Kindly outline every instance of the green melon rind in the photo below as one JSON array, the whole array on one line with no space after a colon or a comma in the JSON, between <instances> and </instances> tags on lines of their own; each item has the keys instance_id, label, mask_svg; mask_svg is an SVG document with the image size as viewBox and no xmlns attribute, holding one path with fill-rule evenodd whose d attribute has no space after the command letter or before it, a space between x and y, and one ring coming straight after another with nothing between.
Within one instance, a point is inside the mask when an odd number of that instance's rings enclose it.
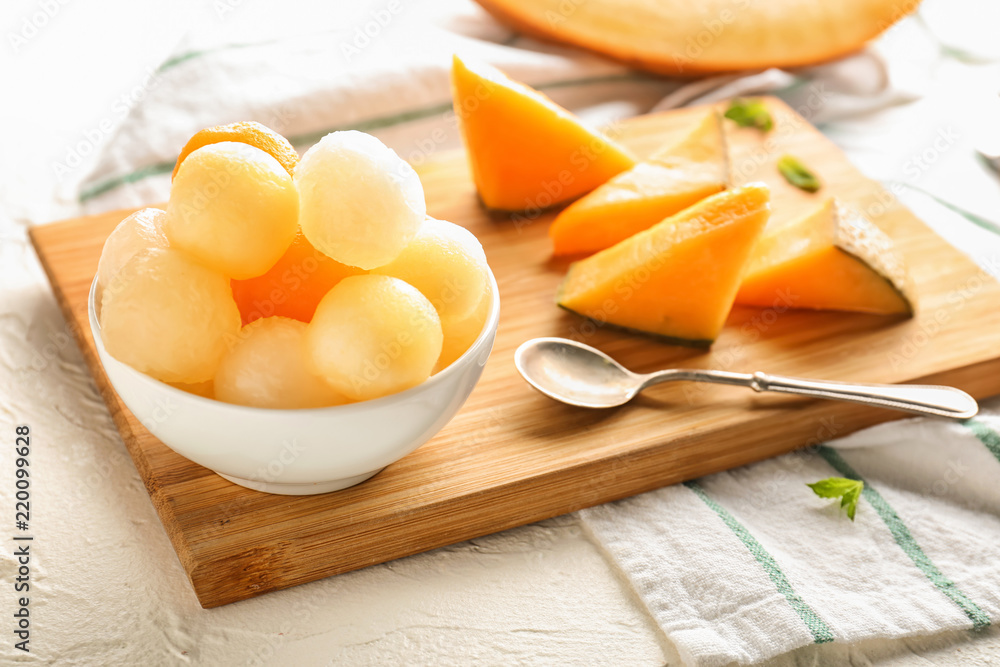
<instances>
[{"instance_id":1,"label":"green melon rind","mask_svg":"<svg viewBox=\"0 0 1000 667\"><path fill-rule=\"evenodd\" d=\"M833 220L833 243L835 247L879 276L901 299L906 305L909 316L913 316L916 309L912 280L890 237L867 218L839 202L835 200Z\"/></svg>"},{"instance_id":2,"label":"green melon rind","mask_svg":"<svg viewBox=\"0 0 1000 667\"><path fill-rule=\"evenodd\" d=\"M899 285L891 278L886 276L875 267L864 259L840 246L835 247L853 260L858 262L873 272L884 282L888 285L890 289L898 295L907 308L906 312L897 314L907 317L913 317L916 313L916 308L915 299L908 293L913 291L911 285ZM857 310L853 311L840 311L843 312L855 312L864 313L868 311Z\"/></svg>"},{"instance_id":3,"label":"green melon rind","mask_svg":"<svg viewBox=\"0 0 1000 667\"><path fill-rule=\"evenodd\" d=\"M556 305L566 311L587 319L595 323L600 327L605 327L629 333L643 335L662 343L687 347L702 349L708 349L714 343L714 339L692 339L669 336L667 335L634 328L599 320L588 316L578 312L561 303L557 299Z\"/></svg>"}]
</instances>

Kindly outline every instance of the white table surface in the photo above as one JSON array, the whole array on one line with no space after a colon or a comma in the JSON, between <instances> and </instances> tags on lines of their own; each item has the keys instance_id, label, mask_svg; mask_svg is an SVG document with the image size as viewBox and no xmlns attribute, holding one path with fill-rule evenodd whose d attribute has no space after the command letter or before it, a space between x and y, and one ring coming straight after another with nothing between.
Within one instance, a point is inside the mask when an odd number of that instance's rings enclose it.
<instances>
[{"instance_id":1,"label":"white table surface","mask_svg":"<svg viewBox=\"0 0 1000 667\"><path fill-rule=\"evenodd\" d=\"M27 227L76 212L69 190L75 174L59 179L51 168L85 129L104 116L118 92L167 54L184 29L186 5L113 1L61 4L39 32L16 50L9 38L44 2L20 0L6 3L0 16L0 83L3 91L0 150L0 473L0 495L5 513L13 514L13 424L32 425L33 514L32 653L14 651L7 623L1 624L0 663L106 665L546 664L629 665L677 664L675 652L612 566L572 517L562 517L212 610L201 610L137 474L68 332L26 236ZM997 120L1000 65L941 57L924 100L867 119L824 128L871 177L907 181L985 216L1000 220L1000 182L973 160L972 146ZM852 645L809 646L772 664L985 665L1000 663L1000 630L963 633ZM941 128L953 128L959 139L913 180L907 171L915 136L930 136ZM9 547L0 552L4 594L0 595L0 618L13 612L16 596L8 586L17 567ZM953 216L942 229L961 247L974 252L982 232ZM0 539L12 545L13 528L0 530ZM931 206L918 195L911 205Z\"/></svg>"}]
</instances>

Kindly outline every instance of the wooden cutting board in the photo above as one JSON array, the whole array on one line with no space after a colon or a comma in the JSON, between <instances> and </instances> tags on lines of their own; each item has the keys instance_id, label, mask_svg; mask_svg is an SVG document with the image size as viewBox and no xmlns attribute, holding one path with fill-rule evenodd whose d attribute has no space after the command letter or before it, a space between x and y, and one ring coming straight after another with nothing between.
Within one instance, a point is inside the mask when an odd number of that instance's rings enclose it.
<instances>
[{"instance_id":1,"label":"wooden cutting board","mask_svg":"<svg viewBox=\"0 0 1000 667\"><path fill-rule=\"evenodd\" d=\"M33 228L31 236L62 308L203 607L212 607L550 517L766 458L903 415L891 411L777 395L760 395L735 387L683 384L657 386L628 406L608 411L573 409L536 394L516 373L511 357L518 344L534 336L565 336L587 341L639 370L681 366L778 373L848 381L947 383L980 397L1000 392L1000 285L918 220L875 183L862 177L827 139L779 101L769 100L778 126L768 135L727 125L737 181L764 180L773 187L773 225L784 224L833 194L863 211L898 242L916 280L920 312L912 321L841 313L795 312L780 304L770 309L736 309L710 353L669 346L640 337L601 329L556 308L552 298L566 266L551 259L547 231L552 215L515 219L488 216L478 203L463 153L445 154L418 169L425 185L429 214L468 226L481 239L500 286L502 312L495 348L478 387L457 417L436 438L358 487L319 496L297 497L269 495L244 489L177 455L149 434L121 403L102 372L87 325L86 298L104 240L127 210ZM691 129L706 109L675 111L631 120L613 130L642 157ZM808 195L785 184L773 163L788 151L815 169L826 185L818 195Z\"/></svg>"}]
</instances>

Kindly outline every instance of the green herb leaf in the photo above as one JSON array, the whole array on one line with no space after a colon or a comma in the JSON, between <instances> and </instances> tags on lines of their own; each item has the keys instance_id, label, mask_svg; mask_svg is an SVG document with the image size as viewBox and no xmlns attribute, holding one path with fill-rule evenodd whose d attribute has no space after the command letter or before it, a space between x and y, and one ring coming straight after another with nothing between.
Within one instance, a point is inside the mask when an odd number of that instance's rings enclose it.
<instances>
[{"instance_id":1,"label":"green herb leaf","mask_svg":"<svg viewBox=\"0 0 1000 667\"><path fill-rule=\"evenodd\" d=\"M741 127L753 127L765 132L770 131L773 127L773 119L762 100L756 99L745 99L737 98L732 100L724 116L734 121Z\"/></svg>"},{"instance_id":2,"label":"green herb leaf","mask_svg":"<svg viewBox=\"0 0 1000 667\"><path fill-rule=\"evenodd\" d=\"M820 189L821 183L816 175L796 158L790 155L784 155L778 160L777 167L782 176L792 185L807 192L815 192Z\"/></svg>"},{"instance_id":3,"label":"green herb leaf","mask_svg":"<svg viewBox=\"0 0 1000 667\"><path fill-rule=\"evenodd\" d=\"M864 486L863 481L837 477L831 477L808 485L818 496L826 498L841 498L840 506L846 509L847 515L853 522L855 516L858 502Z\"/></svg>"}]
</instances>

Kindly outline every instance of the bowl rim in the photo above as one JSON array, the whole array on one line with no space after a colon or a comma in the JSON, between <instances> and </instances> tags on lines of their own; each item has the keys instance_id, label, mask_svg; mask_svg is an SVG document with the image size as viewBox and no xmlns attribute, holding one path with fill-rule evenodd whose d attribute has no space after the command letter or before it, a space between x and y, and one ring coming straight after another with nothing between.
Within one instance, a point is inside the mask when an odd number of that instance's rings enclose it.
<instances>
[{"instance_id":1,"label":"bowl rim","mask_svg":"<svg viewBox=\"0 0 1000 667\"><path fill-rule=\"evenodd\" d=\"M468 363L473 354L478 354L487 338L496 331L499 322L500 302L499 287L491 268L487 267L492 302L485 324L477 337L464 353L448 366L419 384L405 390L379 398L333 406L313 408L265 408L235 404L204 397L180 389L140 371L123 362L116 360L125 371L142 382L181 400L239 414L268 415L312 415L338 411L343 412L363 406L367 410L403 402L427 389L444 382ZM92 334L99 358L105 355L114 359L105 349L96 310L96 295L98 288L98 277L95 273L88 296L88 317ZM108 381L118 393L109 376Z\"/></svg>"}]
</instances>

